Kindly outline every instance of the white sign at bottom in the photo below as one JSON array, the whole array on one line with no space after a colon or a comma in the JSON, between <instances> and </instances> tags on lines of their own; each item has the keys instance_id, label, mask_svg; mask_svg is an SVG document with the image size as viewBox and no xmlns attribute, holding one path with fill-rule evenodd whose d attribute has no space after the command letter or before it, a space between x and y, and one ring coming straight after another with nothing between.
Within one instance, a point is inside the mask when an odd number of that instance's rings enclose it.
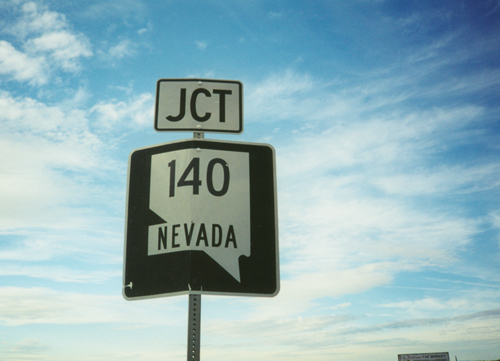
<instances>
[{"instance_id":1,"label":"white sign at bottom","mask_svg":"<svg viewBox=\"0 0 500 361\"><path fill-rule=\"evenodd\" d=\"M149 208L165 221L165 223L148 226L148 256L184 251L203 251L213 259L240 283L239 256L250 257L250 199L249 154L245 152L235 152L205 149L183 149L166 153L154 154L151 159L151 175Z\"/></svg>"},{"instance_id":2,"label":"white sign at bottom","mask_svg":"<svg viewBox=\"0 0 500 361\"><path fill-rule=\"evenodd\" d=\"M449 353L447 352L444 352L440 353L433 353L411 354L402 354L398 355L398 361L450 361L449 358Z\"/></svg>"}]
</instances>

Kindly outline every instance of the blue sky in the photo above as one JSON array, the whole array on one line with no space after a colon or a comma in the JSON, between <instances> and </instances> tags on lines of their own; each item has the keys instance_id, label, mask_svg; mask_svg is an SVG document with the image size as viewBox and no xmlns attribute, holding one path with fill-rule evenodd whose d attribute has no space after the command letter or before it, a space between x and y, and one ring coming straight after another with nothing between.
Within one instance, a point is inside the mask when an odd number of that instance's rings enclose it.
<instances>
[{"instance_id":1,"label":"blue sky","mask_svg":"<svg viewBox=\"0 0 500 361\"><path fill-rule=\"evenodd\" d=\"M121 295L127 167L129 153L138 148L191 137L191 133L157 133L152 126L156 81L161 78L198 78L240 80L244 85L245 129L241 135L206 134L206 138L273 144L277 157L281 277L281 292L274 298L203 296L201 357L205 360L394 360L402 353L447 352L461 360L498 359L500 355L500 2L496 0L463 1L327 0L303 1L222 0L164 1L114 0L86 2L2 0L0 10L0 360L173 360L186 358L187 315L188 297L183 296L128 302Z\"/></svg>"}]
</instances>

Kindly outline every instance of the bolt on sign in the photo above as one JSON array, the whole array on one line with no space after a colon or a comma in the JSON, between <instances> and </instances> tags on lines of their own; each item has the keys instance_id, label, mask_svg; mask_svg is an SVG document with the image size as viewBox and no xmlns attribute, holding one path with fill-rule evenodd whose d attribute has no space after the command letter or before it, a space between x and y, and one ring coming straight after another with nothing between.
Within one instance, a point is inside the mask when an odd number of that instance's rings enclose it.
<instances>
[{"instance_id":1,"label":"bolt on sign","mask_svg":"<svg viewBox=\"0 0 500 361\"><path fill-rule=\"evenodd\" d=\"M243 133L243 85L240 81L196 79L161 79L157 81L155 116L155 130L160 131L182 131L205 132L234 133Z\"/></svg>"},{"instance_id":2,"label":"bolt on sign","mask_svg":"<svg viewBox=\"0 0 500 361\"><path fill-rule=\"evenodd\" d=\"M275 162L274 150L270 145L236 142L225 142L201 139L194 139L167 143L137 150L130 155L128 180L124 284L124 295L127 300L190 293L271 296L278 294L279 282Z\"/></svg>"}]
</instances>

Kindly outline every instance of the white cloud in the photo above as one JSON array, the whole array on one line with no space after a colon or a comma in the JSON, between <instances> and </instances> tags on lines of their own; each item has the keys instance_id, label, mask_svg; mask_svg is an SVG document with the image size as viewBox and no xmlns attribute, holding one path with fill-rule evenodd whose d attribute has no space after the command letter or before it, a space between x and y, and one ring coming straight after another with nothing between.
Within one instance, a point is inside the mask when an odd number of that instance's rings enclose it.
<instances>
[{"instance_id":1,"label":"white cloud","mask_svg":"<svg viewBox=\"0 0 500 361\"><path fill-rule=\"evenodd\" d=\"M394 303L389 303L381 305L381 307L396 309L400 309L409 317L428 317L438 312L443 315L448 315L452 312L457 313L457 311L462 311L471 312L471 310L477 310L481 308L476 299L473 303L472 301L464 298L457 298L444 301L433 297L428 297L426 298L410 301L405 301ZM461 315L464 312L460 312Z\"/></svg>"},{"instance_id":2,"label":"white cloud","mask_svg":"<svg viewBox=\"0 0 500 361\"><path fill-rule=\"evenodd\" d=\"M152 22L148 22L146 28L141 28L138 32L139 35L143 35L147 33L152 31L153 29L153 24Z\"/></svg>"},{"instance_id":3,"label":"white cloud","mask_svg":"<svg viewBox=\"0 0 500 361\"><path fill-rule=\"evenodd\" d=\"M41 85L47 83L47 73L46 75L47 65L44 57L40 56L32 57L15 49L10 43L2 40L0 40L0 74L9 75L15 80L20 82L27 81L34 85Z\"/></svg>"},{"instance_id":4,"label":"white cloud","mask_svg":"<svg viewBox=\"0 0 500 361\"><path fill-rule=\"evenodd\" d=\"M136 97L131 99L127 102L121 101L107 101L101 102L92 107L89 114L95 114L100 128L109 131L119 123L127 122L132 119L133 123L134 124L142 126L142 125L149 124L153 121L154 113L154 98L152 94L148 93L144 93Z\"/></svg>"},{"instance_id":5,"label":"white cloud","mask_svg":"<svg viewBox=\"0 0 500 361\"><path fill-rule=\"evenodd\" d=\"M38 266L30 265L26 266L14 265L13 262L1 262L0 276L23 276L41 279L52 280L56 282L79 283L84 283L101 284L112 279L120 276L122 258L115 257L113 260L117 265L116 269L95 271L81 270L75 270L70 268L59 266ZM34 253L27 251L28 247L17 250L18 252L8 252L0 251L0 259L4 259L8 257L9 253L13 256L10 260L28 262L33 260ZM37 247L36 251L39 253L43 252L42 247ZM37 255L39 259L47 255ZM49 244L47 243L42 245L46 248ZM67 257L67 253L63 256ZM105 257L98 257L101 259Z\"/></svg>"},{"instance_id":6,"label":"white cloud","mask_svg":"<svg viewBox=\"0 0 500 361\"><path fill-rule=\"evenodd\" d=\"M3 301L0 305L0 322L9 326L15 326L31 324L80 324L103 323L130 324L145 324L154 325L184 321L184 315L180 316L179 305L173 302L169 304L156 300L149 300L147 309L136 307L136 304L127 302L119 295L111 296L92 295L80 293L65 292L39 287L26 288L18 287L0 287L0 297ZM170 314L168 319L156 317L159 314Z\"/></svg>"},{"instance_id":7,"label":"white cloud","mask_svg":"<svg viewBox=\"0 0 500 361\"><path fill-rule=\"evenodd\" d=\"M416 272L430 268L452 272L453 265L460 264L464 252L472 246L481 232L487 215L469 217L454 203L455 199L467 199L480 192L498 190L500 169L493 160L484 159L479 163L448 156L454 150L487 139L479 129L489 124L480 122L488 113L487 109L471 104L449 102L445 105L419 108L413 103L428 93L443 92L449 96L451 89L441 89L440 83L420 88L419 81L409 86L410 78L381 76L373 80L346 88L336 82L325 82L307 75L288 71L246 87L246 119L252 121L286 123L287 127L295 127L296 131L271 136L277 151L282 291L269 305L259 302L258 310L267 318L274 314L287 317L317 308L317 300L364 292L390 284L395 276L402 272ZM494 81L468 79L474 86L468 90L488 89ZM437 70L429 66L427 76L433 76ZM460 89L468 89L462 83Z\"/></svg>"},{"instance_id":8,"label":"white cloud","mask_svg":"<svg viewBox=\"0 0 500 361\"><path fill-rule=\"evenodd\" d=\"M125 202L124 187L126 180L126 164L117 165L108 155L118 140L107 132L119 122L128 123L128 129L151 123L154 102L153 95L146 93L132 98L129 103L119 102L101 103L90 109L81 108L88 99L84 91L79 90L73 98L49 105L28 97L15 97L7 92L0 92L0 153L2 157L0 164L0 238L9 240L14 236L15 242L2 242L0 257L3 275L18 275L62 282L96 283L109 280L111 271L81 271L85 264L107 264L113 267L122 263L123 237L123 226L122 211ZM46 267L42 263L60 259L73 261L70 266ZM23 262L27 265L15 267L16 262ZM114 185L109 185L109 178L113 178ZM118 173L120 178L117 185L115 177ZM114 275L122 273L118 267Z\"/></svg>"},{"instance_id":9,"label":"white cloud","mask_svg":"<svg viewBox=\"0 0 500 361\"><path fill-rule=\"evenodd\" d=\"M48 106L30 98L15 98L6 92L0 92L0 106L3 110L0 116L0 152L3 158L0 167L1 176L0 181L0 230L13 229L24 226L37 227L60 225L70 220L61 221L63 214L70 216L66 208L86 201L81 189L86 186L88 172L96 173L110 166L110 162L101 160L102 140L90 132L87 119L81 111L54 106ZM67 177L66 172L74 172L72 177ZM95 194L96 189L86 195Z\"/></svg>"},{"instance_id":10,"label":"white cloud","mask_svg":"<svg viewBox=\"0 0 500 361\"><path fill-rule=\"evenodd\" d=\"M458 203L484 191L499 190L499 166L487 159L470 161L444 156L456 148L484 140L478 130L487 109L463 102L421 110L416 104L424 94L418 82L412 86L405 77L378 78L346 88L334 81L326 82L309 75L288 71L247 87L246 106L248 121L277 122L276 128L296 130L285 134L274 133L278 158L281 267L282 276L281 291L277 298L242 300L236 321L216 320L206 323L207 339L221 337L216 343L207 342L206 354L215 359L275 359L293 357L310 360L349 357L381 359L380 355L410 347L438 347L444 342L470 340L471 331L477 339L498 341L498 313L467 314L499 303L476 302L471 298L425 298L385 303L376 309L387 314L404 314L403 322L381 321L378 314L367 321L359 320L371 316L357 308L366 292L389 286L401 272L416 272L431 268L451 272L486 222L482 216L470 216ZM106 100L82 110L77 100L49 106L29 97L19 98L5 92L0 93L0 155L0 231L16 240L1 247L1 276L21 276L82 285L116 278L115 266L121 262L121 216L111 220L104 207L123 196L120 186L99 186L99 175L111 168L104 152L115 144L117 133L152 123L154 96L148 92L134 97L131 85L127 90L128 99ZM44 288L0 287L0 321L7 325L109 323L161 323L160 314L168 313L185 326L184 308L178 307L149 307L127 306L121 298L61 292ZM85 38L71 31L62 14L40 10L31 2L25 19L18 27L31 53L16 50L10 42L0 42L0 72L17 80L41 84L49 78L43 71L46 62L70 72L79 69L79 59L92 54ZM498 83L498 74L485 71L480 79L467 78L426 88L426 95L482 89ZM132 54L133 44L125 40L110 48L108 54L117 58ZM112 271L79 269L74 259L104 265ZM117 173L125 179L124 168L116 167L106 176L116 182ZM465 316L434 317L448 309ZM497 212L488 213L492 225L500 224ZM258 346L253 350L241 355L241 344ZM433 58L430 54L411 60L417 63ZM213 349L224 342L224 356ZM36 341L17 346L37 348ZM61 259L71 266L56 266ZM345 295L358 295L344 302ZM200 50L208 45L199 41Z\"/></svg>"},{"instance_id":11,"label":"white cloud","mask_svg":"<svg viewBox=\"0 0 500 361\"><path fill-rule=\"evenodd\" d=\"M138 44L128 39L124 39L111 45L106 42L103 43L97 53L101 61L114 65L114 61L135 55L137 51Z\"/></svg>"},{"instance_id":12,"label":"white cloud","mask_svg":"<svg viewBox=\"0 0 500 361\"><path fill-rule=\"evenodd\" d=\"M4 349L4 354L11 360L20 360L30 358L35 354L45 352L50 349L41 343L39 339L24 339L20 341L12 343L8 342L2 342Z\"/></svg>"},{"instance_id":13,"label":"white cloud","mask_svg":"<svg viewBox=\"0 0 500 361\"><path fill-rule=\"evenodd\" d=\"M301 119L305 120L309 117L317 118L311 111L313 109L317 110L323 108L319 104L326 105L321 100L321 95L316 100L316 95L319 88L324 87L313 80L308 74L298 74L292 71L288 71L283 74L272 76L256 86L248 86L249 91L245 95L245 119L252 121L276 121L286 119Z\"/></svg>"},{"instance_id":14,"label":"white cloud","mask_svg":"<svg viewBox=\"0 0 500 361\"><path fill-rule=\"evenodd\" d=\"M208 45L207 42L203 41L195 41L195 43L198 49L200 50L204 50L206 49Z\"/></svg>"},{"instance_id":15,"label":"white cloud","mask_svg":"<svg viewBox=\"0 0 500 361\"><path fill-rule=\"evenodd\" d=\"M191 73L187 75L187 78L199 78L212 79L216 78L216 73L213 71L207 71L203 73L197 73L199 72L193 73Z\"/></svg>"},{"instance_id":16,"label":"white cloud","mask_svg":"<svg viewBox=\"0 0 500 361\"><path fill-rule=\"evenodd\" d=\"M456 252L461 251L479 229L480 220L470 219L444 212L434 199L432 206L422 209L413 197L420 195L434 196L439 200L444 192L471 193L500 186L497 180L499 169L493 164L448 167L444 165L426 169L415 176L414 169L422 168L429 158L436 156L433 152L441 141L435 134L452 138L452 129L457 130L458 120L462 121L468 110L459 110L442 116L429 114L413 116L398 122L391 119L345 125L341 128L334 127L320 134L311 135L307 134L294 136L294 144L278 148L278 167L280 198L280 215L285 221L280 226L281 233L288 241L287 246L282 246L283 253L292 252L295 260L309 255L308 260L315 259L315 266L323 257L319 249L326 255L334 255L336 262L356 253L356 260L383 260L387 258L400 257L411 264L419 259L424 263L444 264L455 259ZM314 239L314 247L307 246L310 239ZM449 146L454 141L446 141Z\"/></svg>"},{"instance_id":17,"label":"white cloud","mask_svg":"<svg viewBox=\"0 0 500 361\"><path fill-rule=\"evenodd\" d=\"M365 317L357 317L347 314L336 315L331 314L291 317L286 318L278 316L265 321L252 319L231 321L214 320L206 328L209 340L224 339L224 353L218 355L217 359L228 360L236 358L244 360L269 359L285 360L291 358L313 360L323 360L327 358L370 359L380 361L387 359L388 354L397 355L408 349L408 353L417 353L427 349L440 349L448 346L461 354L468 352L475 354L487 345L494 349L497 336L499 331L498 320L500 313L498 309L452 317L414 318L396 322L378 323L371 325L364 323ZM479 341L484 342L482 347L474 344ZM242 349L249 350L242 354L238 351ZM286 355L281 351L286 348Z\"/></svg>"},{"instance_id":18,"label":"white cloud","mask_svg":"<svg viewBox=\"0 0 500 361\"><path fill-rule=\"evenodd\" d=\"M268 12L267 17L270 19L281 19L283 15L281 12L274 12L270 11L272 12Z\"/></svg>"},{"instance_id":19,"label":"white cloud","mask_svg":"<svg viewBox=\"0 0 500 361\"><path fill-rule=\"evenodd\" d=\"M34 2L26 2L21 7L21 16L11 28L7 30L10 33L21 38L27 37L33 34L41 34L47 32L58 31L67 28L68 24L65 16L59 13L47 10L45 6L39 4Z\"/></svg>"},{"instance_id":20,"label":"white cloud","mask_svg":"<svg viewBox=\"0 0 500 361\"><path fill-rule=\"evenodd\" d=\"M111 277L112 271L106 270L107 276L99 272L83 271L79 268L83 263L108 265L113 268L122 263L123 235L118 229L124 224L121 220L113 220L108 213L84 211L69 207L65 208L58 204L49 209L44 210L50 215L44 219L34 211L26 215L27 220L22 223L17 219L18 223L2 225L2 236L7 239L14 235L15 242L3 244L0 253L0 260L4 261L1 274L10 275L20 275L53 280L59 282L101 282L105 279ZM52 268L50 266L40 267L44 262L60 260L58 259L73 260L72 265ZM29 266L21 267L15 267L15 262L24 262ZM63 273L58 274L58 270L63 270Z\"/></svg>"},{"instance_id":21,"label":"white cloud","mask_svg":"<svg viewBox=\"0 0 500 361\"><path fill-rule=\"evenodd\" d=\"M66 71L75 71L79 69L79 64L78 59L82 57L90 57L92 54L88 40L83 36L73 34L67 31L46 33L36 38L28 40L25 44L26 51L35 54L46 54L52 59L54 64L59 66Z\"/></svg>"},{"instance_id":22,"label":"white cloud","mask_svg":"<svg viewBox=\"0 0 500 361\"><path fill-rule=\"evenodd\" d=\"M28 81L34 85L46 84L52 72L58 68L68 72L74 72L80 70L80 58L93 56L89 40L83 35L72 31L64 15L47 10L45 7L29 1L21 6L21 15L6 32L15 37L22 46L23 51L15 48L10 42L0 41L0 74L6 74L18 81Z\"/></svg>"},{"instance_id":23,"label":"white cloud","mask_svg":"<svg viewBox=\"0 0 500 361\"><path fill-rule=\"evenodd\" d=\"M433 194L438 195L444 192L459 192L468 193L484 191L500 186L500 181L496 178L500 171L498 165L494 164L487 164L483 166L455 166L451 167L443 166L433 170L428 169L415 173L411 172L394 175L382 176L375 180L374 184L386 193L393 195L406 195L410 196L427 195Z\"/></svg>"},{"instance_id":24,"label":"white cloud","mask_svg":"<svg viewBox=\"0 0 500 361\"><path fill-rule=\"evenodd\" d=\"M83 113L75 109L66 109L56 106L48 106L36 100L29 98L15 98L6 92L0 92L0 101L3 111L0 115L4 137L8 135L11 142L29 144L27 138L36 137L40 143L30 143L32 147L41 146L33 154L40 154L34 159L25 158L31 165L42 164L41 159L51 164L73 168L87 168L95 165L94 152L99 150L101 144L99 139L89 131L88 122ZM45 156L43 148L50 144L51 147L67 146L67 151L62 153L54 152L49 156ZM17 162L22 166L25 162ZM50 148L45 150L50 151Z\"/></svg>"},{"instance_id":25,"label":"white cloud","mask_svg":"<svg viewBox=\"0 0 500 361\"><path fill-rule=\"evenodd\" d=\"M147 14L148 8L142 1L130 0L107 0L109 1L89 4L82 13L88 17L100 19L105 18L108 22L110 18L115 22L115 18L121 18L125 23L129 23L130 19L137 21L142 21L146 14Z\"/></svg>"},{"instance_id":26,"label":"white cloud","mask_svg":"<svg viewBox=\"0 0 500 361\"><path fill-rule=\"evenodd\" d=\"M265 323L268 318L287 318L307 314L308 310L318 307L318 299L333 299L346 295L360 294L372 288L390 283L393 279L392 275L397 267L393 264L374 263L343 269L338 269L335 260L330 260L330 267L325 267L321 259L318 267L309 267L301 272L294 273L293 277L287 276L281 281L280 293L271 300L266 299L258 300L250 300L246 302L255 307L253 312L249 314L249 318ZM322 249L320 244L317 250L331 256L331 250ZM309 259L307 263L315 262L316 260Z\"/></svg>"},{"instance_id":27,"label":"white cloud","mask_svg":"<svg viewBox=\"0 0 500 361\"><path fill-rule=\"evenodd\" d=\"M120 59L126 56L130 56L134 54L135 52L131 43L129 40L123 40L117 44L113 46L109 49L109 54L112 58L116 58Z\"/></svg>"}]
</instances>

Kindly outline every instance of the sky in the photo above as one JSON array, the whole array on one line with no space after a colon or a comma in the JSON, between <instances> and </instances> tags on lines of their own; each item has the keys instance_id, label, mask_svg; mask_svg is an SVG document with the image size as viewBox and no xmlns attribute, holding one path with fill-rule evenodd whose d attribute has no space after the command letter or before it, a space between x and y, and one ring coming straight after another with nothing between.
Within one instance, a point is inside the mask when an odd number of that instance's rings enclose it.
<instances>
[{"instance_id":1,"label":"sky","mask_svg":"<svg viewBox=\"0 0 500 361\"><path fill-rule=\"evenodd\" d=\"M240 134L206 133L208 139L272 144L276 151L281 292L275 297L202 296L201 351L202 360L309 360L380 361L397 360L397 354L446 352L460 360L493 360L500 358L500 8L499 0L301 0L171 0L45 1L0 0L0 359L57 361L176 360L186 359L188 295L131 301L122 297L124 234L128 156L135 149L193 137L190 132L155 132L154 121L156 82L163 77L238 80L244 85L244 132Z\"/></svg>"}]
</instances>

